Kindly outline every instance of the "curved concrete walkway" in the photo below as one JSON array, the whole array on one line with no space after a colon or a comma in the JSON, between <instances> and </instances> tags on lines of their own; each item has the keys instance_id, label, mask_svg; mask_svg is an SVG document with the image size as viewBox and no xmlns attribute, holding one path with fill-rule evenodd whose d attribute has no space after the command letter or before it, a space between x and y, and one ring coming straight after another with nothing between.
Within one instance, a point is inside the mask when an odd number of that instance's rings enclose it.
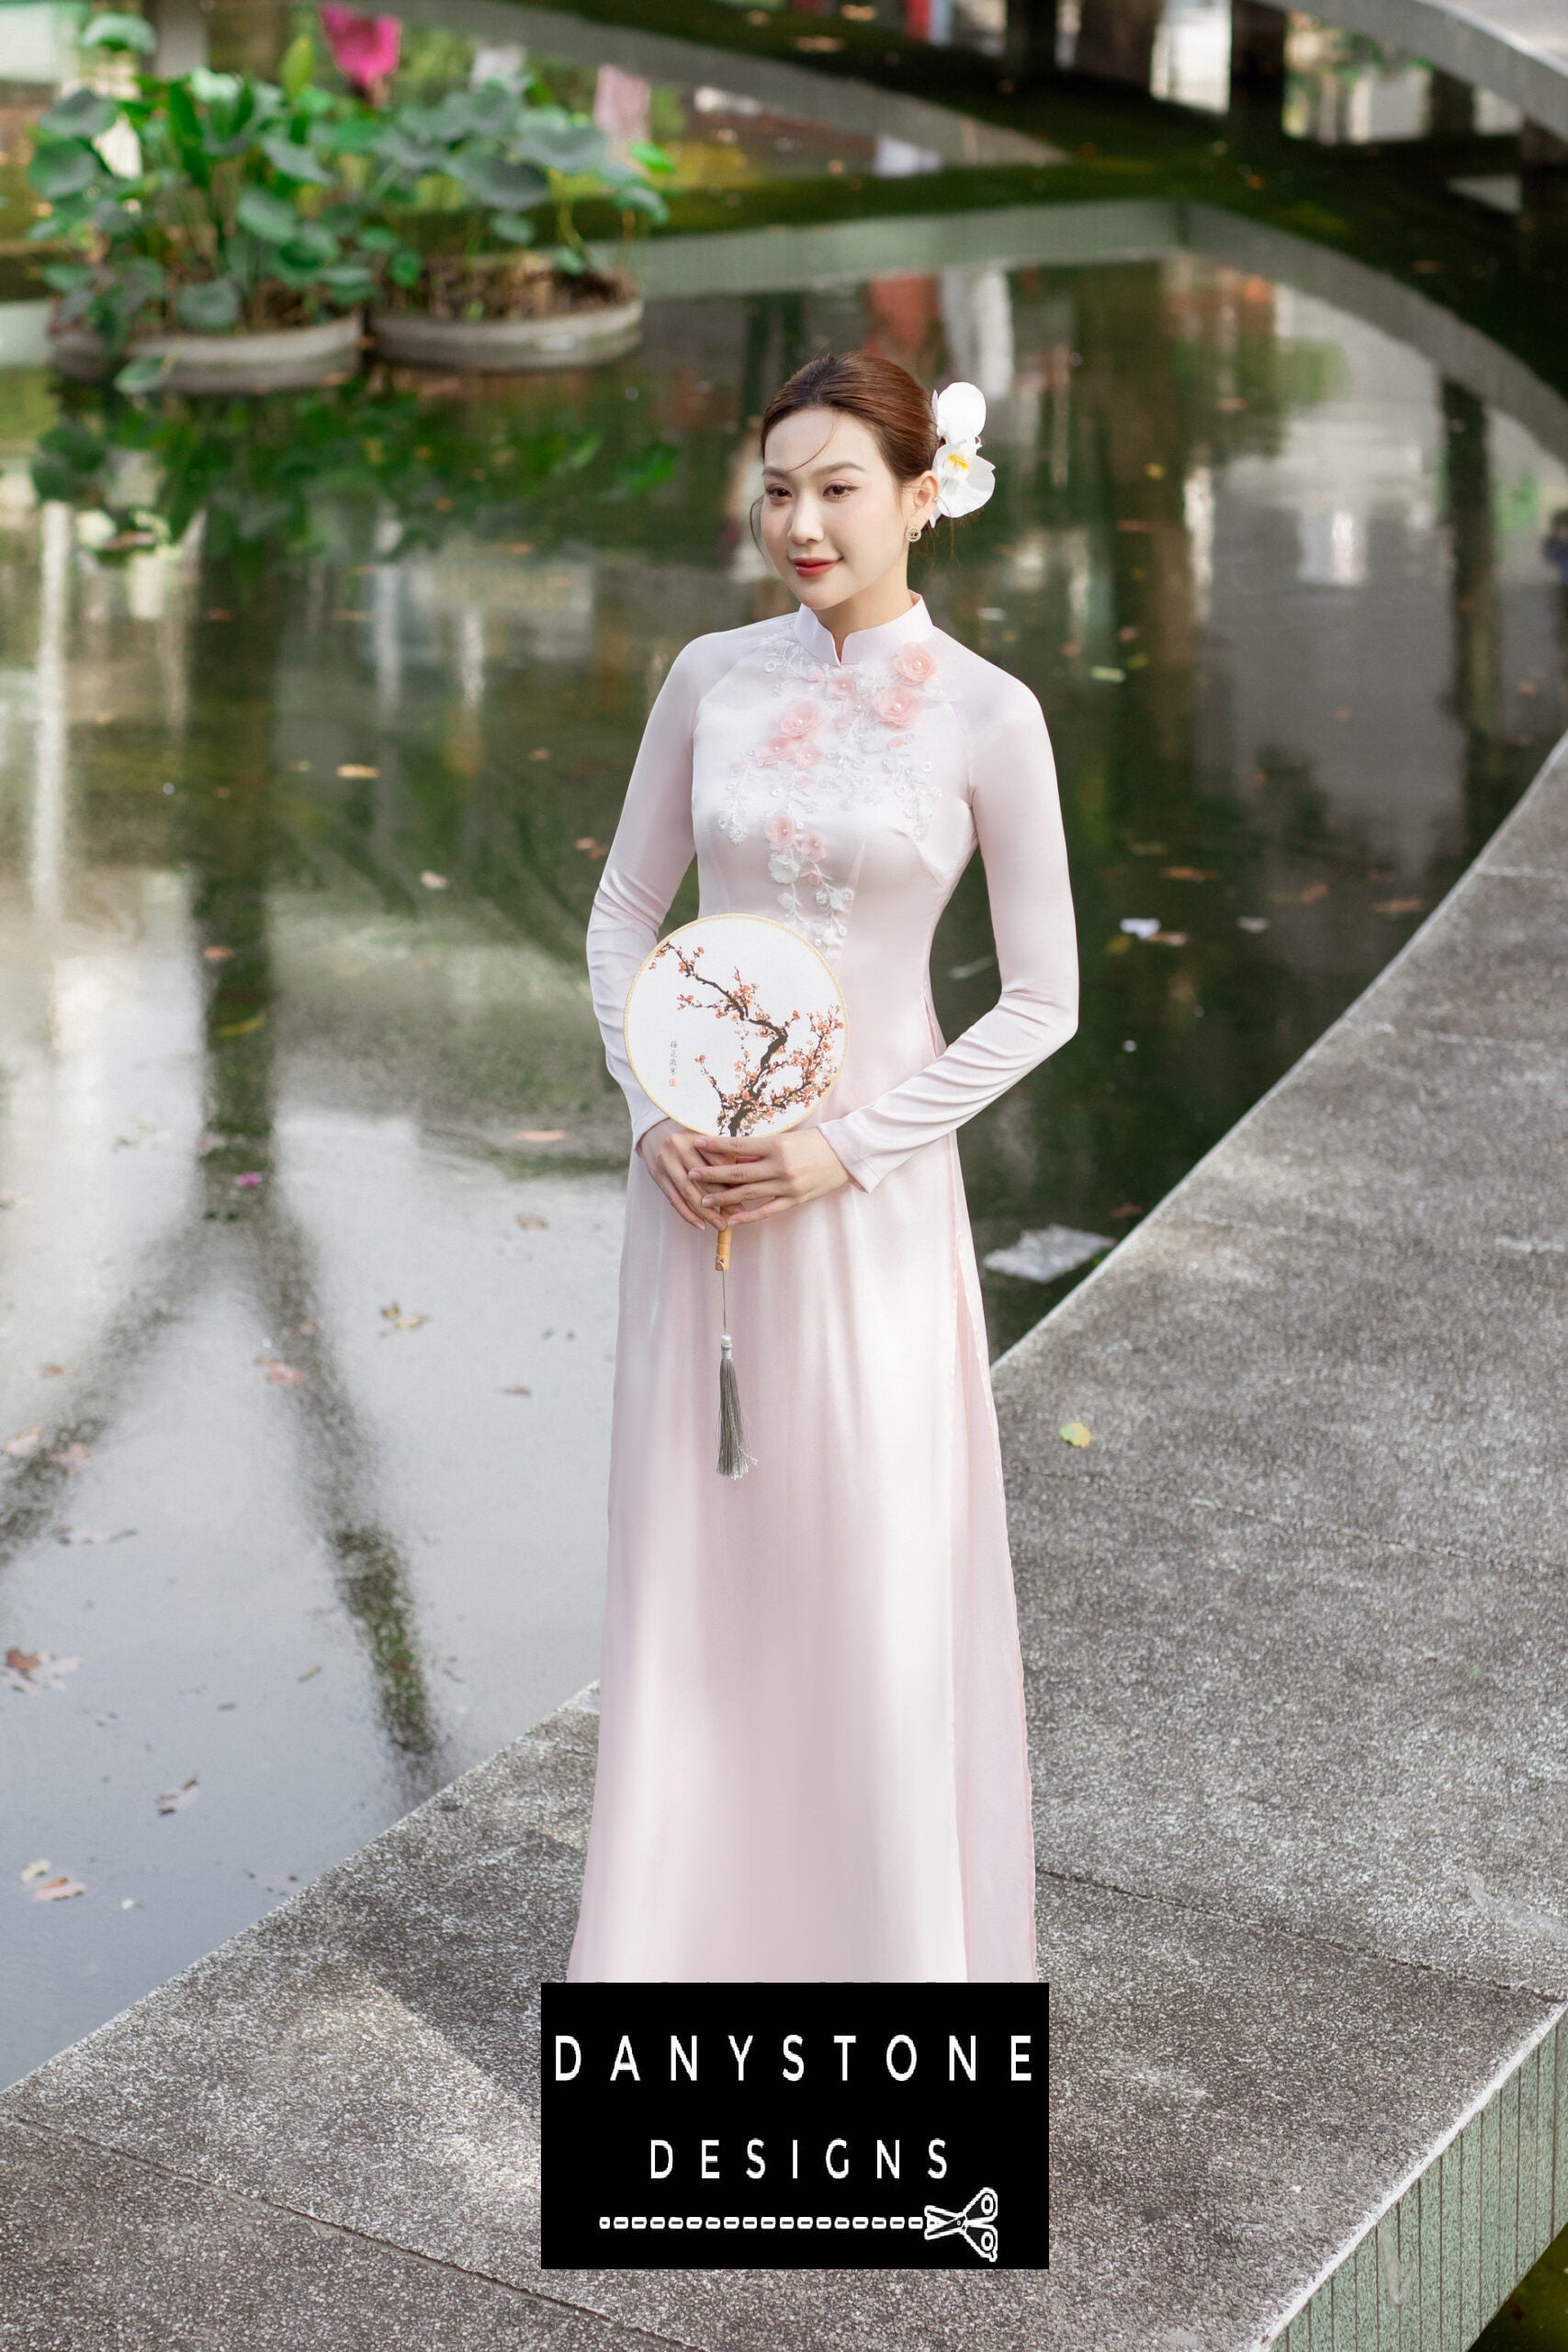
<instances>
[{"instance_id":1,"label":"curved concrete walkway","mask_svg":"<svg viewBox=\"0 0 1568 2352\"><path fill-rule=\"evenodd\" d=\"M1349 1011L1066 1301L996 1366L1025 1650L1041 1866L1039 1945L1053 1988L1055 2243L1049 2273L539 2272L536 1985L563 1973L575 1914L595 1745L590 1692L0 2098L0 2263L8 2344L24 2352L111 2341L120 2352L345 2352L396 2344L629 2352L650 2342L734 2352L1461 2352L1568 2217L1568 742L1478 860ZM1082 1452L1055 1436L1069 1417L1095 1433Z\"/></svg>"}]
</instances>

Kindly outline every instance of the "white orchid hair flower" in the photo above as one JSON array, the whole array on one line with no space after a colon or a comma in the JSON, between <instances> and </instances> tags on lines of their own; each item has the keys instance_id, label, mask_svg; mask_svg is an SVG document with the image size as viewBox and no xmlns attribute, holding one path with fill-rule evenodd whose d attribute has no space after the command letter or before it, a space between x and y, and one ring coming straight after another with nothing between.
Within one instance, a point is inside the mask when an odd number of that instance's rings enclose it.
<instances>
[{"instance_id":1,"label":"white orchid hair flower","mask_svg":"<svg viewBox=\"0 0 1568 2352\"><path fill-rule=\"evenodd\" d=\"M932 414L942 440L931 463L940 483L936 512L955 518L973 513L987 502L995 487L995 468L978 453L978 442L986 422L987 405L983 392L973 383L957 382L932 395Z\"/></svg>"}]
</instances>

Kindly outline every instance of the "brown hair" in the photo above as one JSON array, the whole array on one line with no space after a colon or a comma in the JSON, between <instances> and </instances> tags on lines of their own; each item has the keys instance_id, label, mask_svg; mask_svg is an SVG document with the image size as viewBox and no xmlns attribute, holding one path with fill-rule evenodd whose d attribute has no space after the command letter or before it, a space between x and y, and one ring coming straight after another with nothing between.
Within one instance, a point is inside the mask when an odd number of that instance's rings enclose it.
<instances>
[{"instance_id":1,"label":"brown hair","mask_svg":"<svg viewBox=\"0 0 1568 2352\"><path fill-rule=\"evenodd\" d=\"M818 407L840 411L856 418L872 432L894 477L900 483L912 481L931 467L940 441L930 394L900 364L878 355L860 352L842 355L826 354L805 364L773 394L761 418L759 446L764 449L769 434L782 420L800 411Z\"/></svg>"}]
</instances>

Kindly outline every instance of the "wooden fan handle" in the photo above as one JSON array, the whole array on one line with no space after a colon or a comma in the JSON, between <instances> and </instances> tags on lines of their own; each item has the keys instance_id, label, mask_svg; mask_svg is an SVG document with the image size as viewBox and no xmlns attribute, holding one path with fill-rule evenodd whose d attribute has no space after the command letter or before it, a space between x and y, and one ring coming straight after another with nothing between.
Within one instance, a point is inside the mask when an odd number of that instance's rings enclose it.
<instances>
[{"instance_id":1,"label":"wooden fan handle","mask_svg":"<svg viewBox=\"0 0 1568 2352\"><path fill-rule=\"evenodd\" d=\"M727 1272L729 1264L730 1227L726 1225L718 1231L715 1263L716 1271Z\"/></svg>"}]
</instances>

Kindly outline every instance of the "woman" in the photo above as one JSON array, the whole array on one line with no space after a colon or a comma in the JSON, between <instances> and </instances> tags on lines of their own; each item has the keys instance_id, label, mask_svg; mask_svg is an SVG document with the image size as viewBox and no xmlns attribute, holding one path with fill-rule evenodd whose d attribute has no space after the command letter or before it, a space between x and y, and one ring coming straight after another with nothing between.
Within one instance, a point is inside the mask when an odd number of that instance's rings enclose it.
<instances>
[{"instance_id":1,"label":"woman","mask_svg":"<svg viewBox=\"0 0 1568 2352\"><path fill-rule=\"evenodd\" d=\"M975 449L985 402L972 386L943 394L942 443L928 394L896 363L863 354L813 360L776 393L762 421L762 544L800 602L795 615L695 639L675 659L652 710L592 910L586 955L608 1064L631 1105L634 1148L620 1274L597 1786L570 1981L1035 1981L1034 1867L1021 1668L985 1323L954 1131L1071 1036L1077 1023L1076 938L1054 762L1039 704L1026 687L937 628L907 581L908 548L935 515L984 503L991 469ZM833 966L847 1008L847 1049L836 1088L798 1126L767 1137L713 1138L674 1125L638 1086L624 1048L622 1009L694 852L704 914L747 910L798 928ZM977 842L986 869L1001 985L998 1004L944 1049L931 999L928 960L933 928ZM714 1232L733 1226L728 1302L754 1466L738 1479L715 1475L712 1385L720 1305Z\"/></svg>"}]
</instances>

